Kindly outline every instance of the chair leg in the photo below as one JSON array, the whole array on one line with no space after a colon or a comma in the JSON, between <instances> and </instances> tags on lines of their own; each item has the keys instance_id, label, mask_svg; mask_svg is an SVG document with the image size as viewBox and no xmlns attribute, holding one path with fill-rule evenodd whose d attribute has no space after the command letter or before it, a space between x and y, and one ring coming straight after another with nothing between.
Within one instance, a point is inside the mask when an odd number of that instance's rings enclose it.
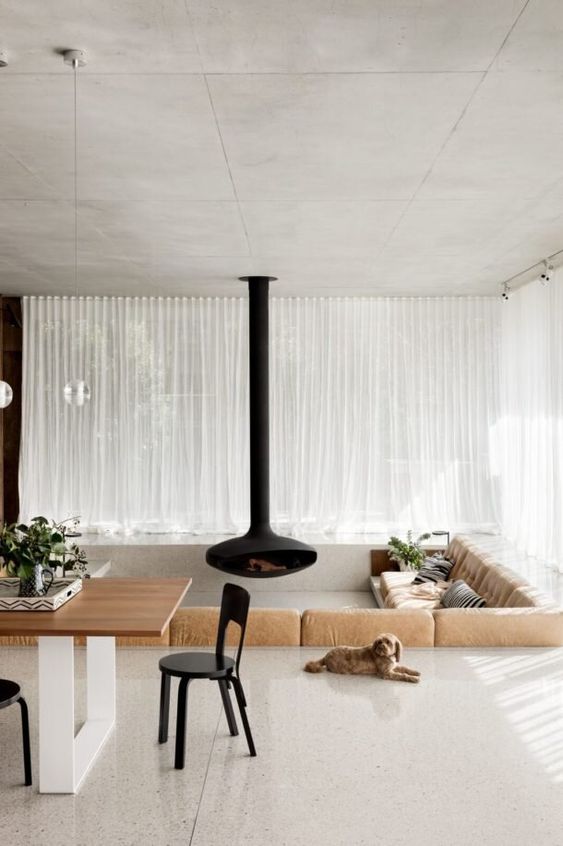
<instances>
[{"instance_id":1,"label":"chair leg","mask_svg":"<svg viewBox=\"0 0 563 846\"><path fill-rule=\"evenodd\" d=\"M183 769L185 764L185 739L187 712L187 690L190 680L189 678L181 678L180 681L178 691L177 716L175 753L175 769Z\"/></svg>"},{"instance_id":2,"label":"chair leg","mask_svg":"<svg viewBox=\"0 0 563 846\"><path fill-rule=\"evenodd\" d=\"M237 676L232 676L231 680L233 684L246 737L249 749L250 756L254 757L257 755L246 712L246 702L240 681Z\"/></svg>"},{"instance_id":3,"label":"chair leg","mask_svg":"<svg viewBox=\"0 0 563 846\"><path fill-rule=\"evenodd\" d=\"M226 679L218 679L219 688L220 690L224 708L229 729L231 736L238 736L238 729L228 689L228 684Z\"/></svg>"},{"instance_id":4,"label":"chair leg","mask_svg":"<svg viewBox=\"0 0 563 846\"><path fill-rule=\"evenodd\" d=\"M32 774L31 759L30 744L29 723L28 710L26 702L24 698L20 697L18 701L21 711L21 712L23 747L24 763L25 785L29 787L32 783Z\"/></svg>"},{"instance_id":5,"label":"chair leg","mask_svg":"<svg viewBox=\"0 0 563 846\"><path fill-rule=\"evenodd\" d=\"M170 677L167 673L161 672L161 679L160 703L159 722L159 732L158 739L159 743L166 743L168 739L169 711L170 703Z\"/></svg>"},{"instance_id":6,"label":"chair leg","mask_svg":"<svg viewBox=\"0 0 563 846\"><path fill-rule=\"evenodd\" d=\"M245 708L247 707L247 702L243 687L241 680L237 676L240 689L240 690L242 697L242 701Z\"/></svg>"}]
</instances>

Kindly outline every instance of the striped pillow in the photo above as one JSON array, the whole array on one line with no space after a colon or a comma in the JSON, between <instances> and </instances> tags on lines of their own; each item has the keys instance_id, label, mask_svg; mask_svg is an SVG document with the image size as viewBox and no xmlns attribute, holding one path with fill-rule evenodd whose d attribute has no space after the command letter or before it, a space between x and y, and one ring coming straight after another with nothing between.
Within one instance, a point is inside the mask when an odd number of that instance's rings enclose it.
<instances>
[{"instance_id":1,"label":"striped pillow","mask_svg":"<svg viewBox=\"0 0 563 846\"><path fill-rule=\"evenodd\" d=\"M453 562L446 558L440 555L436 555L426 559L425 563L419 571L413 581L413 584L421 584L425 582L432 582L436 583L440 581L446 581L453 566Z\"/></svg>"},{"instance_id":2,"label":"striped pillow","mask_svg":"<svg viewBox=\"0 0 563 846\"><path fill-rule=\"evenodd\" d=\"M445 592L441 598L441 603L443 607L450 608L478 608L487 606L485 600L474 591L462 580L455 580Z\"/></svg>"}]
</instances>

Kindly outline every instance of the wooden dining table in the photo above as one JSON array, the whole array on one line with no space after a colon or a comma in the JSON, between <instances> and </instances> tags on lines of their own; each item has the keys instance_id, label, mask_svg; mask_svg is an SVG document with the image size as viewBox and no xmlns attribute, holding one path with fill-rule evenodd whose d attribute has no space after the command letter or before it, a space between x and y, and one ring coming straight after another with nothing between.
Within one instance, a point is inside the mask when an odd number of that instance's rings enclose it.
<instances>
[{"instance_id":1,"label":"wooden dining table","mask_svg":"<svg viewBox=\"0 0 563 846\"><path fill-rule=\"evenodd\" d=\"M158 637L163 634L191 584L191 579L108 579L85 579L82 590L56 611L0 612L0 635L38 636L39 714L39 792L44 793L76 793L97 755L114 726L116 714L116 669L115 640L116 636L135 637ZM86 652L87 710L85 722L75 736L74 655L74 639L76 635L86 636Z\"/></svg>"}]
</instances>

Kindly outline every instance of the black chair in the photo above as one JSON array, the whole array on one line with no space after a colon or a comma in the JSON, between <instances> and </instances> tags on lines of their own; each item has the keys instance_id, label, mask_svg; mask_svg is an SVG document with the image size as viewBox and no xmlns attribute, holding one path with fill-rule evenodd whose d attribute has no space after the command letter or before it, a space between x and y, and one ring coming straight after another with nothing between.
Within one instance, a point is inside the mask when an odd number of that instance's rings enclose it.
<instances>
[{"instance_id":1,"label":"black chair","mask_svg":"<svg viewBox=\"0 0 563 846\"><path fill-rule=\"evenodd\" d=\"M185 738L188 686L193 679L207 679L217 681L219 686L229 730L232 736L238 735L238 729L229 694L231 684L234 689L251 757L257 755L246 712L247 703L239 674L239 668L244 640L250 600L250 594L242 587L232 584L225 584L222 597L215 653L188 652L168 655L158 662L161 673L160 714L159 723L159 743L165 743L168 739L168 732L170 697L170 681L172 676L180 678L178 693L175 756L175 769L183 769L185 762ZM235 660L224 655L225 637L227 626L231 620L240 626L240 638Z\"/></svg>"},{"instance_id":2,"label":"black chair","mask_svg":"<svg viewBox=\"0 0 563 846\"><path fill-rule=\"evenodd\" d=\"M29 725L28 710L26 702L21 693L19 685L12 681L8 680L0 679L0 709L7 707L18 702L21 712L24 762L25 784L28 786L32 784L32 775L30 745Z\"/></svg>"}]
</instances>

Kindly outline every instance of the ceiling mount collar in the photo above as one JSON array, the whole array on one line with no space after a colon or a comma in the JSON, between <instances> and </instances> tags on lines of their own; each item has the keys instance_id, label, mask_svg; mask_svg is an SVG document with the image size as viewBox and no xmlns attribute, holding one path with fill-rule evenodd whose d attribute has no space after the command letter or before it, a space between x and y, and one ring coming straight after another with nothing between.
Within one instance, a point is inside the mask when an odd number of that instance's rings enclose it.
<instances>
[{"instance_id":1,"label":"ceiling mount collar","mask_svg":"<svg viewBox=\"0 0 563 846\"><path fill-rule=\"evenodd\" d=\"M64 63L73 67L84 67L87 63L85 50L70 49L64 51L63 54Z\"/></svg>"}]
</instances>

